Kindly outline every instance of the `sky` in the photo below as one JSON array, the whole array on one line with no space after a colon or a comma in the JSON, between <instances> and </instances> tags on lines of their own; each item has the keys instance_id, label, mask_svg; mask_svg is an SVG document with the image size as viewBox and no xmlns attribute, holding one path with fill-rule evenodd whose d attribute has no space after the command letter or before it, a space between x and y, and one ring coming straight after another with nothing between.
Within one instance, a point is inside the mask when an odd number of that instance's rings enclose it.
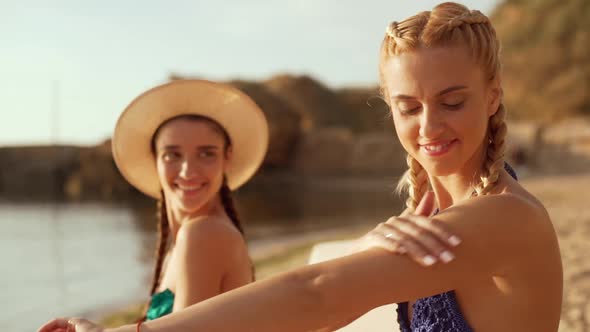
<instances>
[{"instance_id":1,"label":"sky","mask_svg":"<svg viewBox=\"0 0 590 332\"><path fill-rule=\"evenodd\" d=\"M281 73L312 76L330 87L373 85L377 82L378 48L388 23L393 20L401 20L420 11L428 10L441 1L421 0L174 0L105 0L99 1L77 0L0 0L0 142L0 146L51 144L95 145L110 137L118 116L128 103L147 88L166 82L171 73L220 81L232 79L264 80ZM498 0L468 0L461 3L490 15Z\"/></svg>"}]
</instances>

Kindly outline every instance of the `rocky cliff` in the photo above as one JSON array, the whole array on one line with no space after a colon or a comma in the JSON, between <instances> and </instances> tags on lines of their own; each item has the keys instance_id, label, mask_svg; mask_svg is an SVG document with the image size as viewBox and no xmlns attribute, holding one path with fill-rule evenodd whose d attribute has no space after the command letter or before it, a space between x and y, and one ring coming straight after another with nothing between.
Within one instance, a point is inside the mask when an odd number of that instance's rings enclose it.
<instances>
[{"instance_id":1,"label":"rocky cliff","mask_svg":"<svg viewBox=\"0 0 590 332\"><path fill-rule=\"evenodd\" d=\"M498 6L491 17L503 45L503 80L506 104L511 115L517 118L548 122L553 120L582 115L590 115L590 46L590 0L537 0L533 1L513 0L505 0Z\"/></svg>"}]
</instances>

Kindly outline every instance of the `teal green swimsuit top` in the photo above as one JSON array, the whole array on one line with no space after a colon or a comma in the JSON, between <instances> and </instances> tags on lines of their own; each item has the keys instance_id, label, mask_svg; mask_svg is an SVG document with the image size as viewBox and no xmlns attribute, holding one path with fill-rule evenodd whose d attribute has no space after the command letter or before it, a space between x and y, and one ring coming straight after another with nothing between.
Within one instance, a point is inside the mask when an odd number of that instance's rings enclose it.
<instances>
[{"instance_id":1,"label":"teal green swimsuit top","mask_svg":"<svg viewBox=\"0 0 590 332\"><path fill-rule=\"evenodd\" d=\"M175 295L169 288L159 293L154 294L151 299L149 307L146 314L146 320L153 320L161 317L171 313L173 309Z\"/></svg>"}]
</instances>

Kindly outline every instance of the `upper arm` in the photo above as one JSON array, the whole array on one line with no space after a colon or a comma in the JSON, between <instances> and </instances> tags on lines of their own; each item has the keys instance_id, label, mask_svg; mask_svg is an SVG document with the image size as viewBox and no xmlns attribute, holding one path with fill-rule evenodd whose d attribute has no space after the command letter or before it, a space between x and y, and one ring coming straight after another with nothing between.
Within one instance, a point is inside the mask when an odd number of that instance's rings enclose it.
<instances>
[{"instance_id":1,"label":"upper arm","mask_svg":"<svg viewBox=\"0 0 590 332\"><path fill-rule=\"evenodd\" d=\"M217 295L221 293L222 281L237 257L239 252L241 237L235 232L224 225L215 221L205 220L183 225L177 236L175 249L176 271L174 311L178 310Z\"/></svg>"},{"instance_id":2,"label":"upper arm","mask_svg":"<svg viewBox=\"0 0 590 332\"><path fill-rule=\"evenodd\" d=\"M422 267L405 256L395 255L378 248L369 250L318 265L313 273L317 276L314 284L328 307L341 308L352 313L366 310L389 303L397 303L441 293L454 289L458 289L470 282L476 283L484 278L488 279L497 275L501 275L516 265L529 263L538 245L547 239L547 215L543 209L513 195L505 194L470 200L462 205L447 209L436 216L433 221L445 224L451 233L458 235L463 240L460 245L452 249L456 258L448 264L439 263L429 267ZM345 299L355 298L354 304Z\"/></svg>"}]
</instances>

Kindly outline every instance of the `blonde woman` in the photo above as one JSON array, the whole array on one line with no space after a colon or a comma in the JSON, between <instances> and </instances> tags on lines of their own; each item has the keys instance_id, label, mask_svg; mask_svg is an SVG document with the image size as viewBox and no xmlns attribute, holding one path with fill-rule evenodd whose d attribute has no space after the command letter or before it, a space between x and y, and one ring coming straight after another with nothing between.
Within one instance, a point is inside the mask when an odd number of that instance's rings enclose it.
<instances>
[{"instance_id":1,"label":"blonde woman","mask_svg":"<svg viewBox=\"0 0 590 332\"><path fill-rule=\"evenodd\" d=\"M128 326L106 331L111 332L127 332L139 330L143 332L236 331L330 331L375 307L390 303L400 303L398 318L402 331L557 331L560 315L563 277L557 238L544 206L522 187L505 171L503 158L506 130L500 73L499 44L490 20L480 12L454 3L443 3L433 9L389 25L381 47L380 71L383 96L389 105L398 137L408 154L409 170L402 186L407 186L409 194L407 215L390 219L376 231L390 241L404 243L403 231L412 233L416 225L431 229L431 234L417 235L422 239L429 238L440 251L450 247L438 238L440 227L457 235L463 242L451 250L454 256L448 263L437 263L427 268L414 263L405 255L394 255L380 248L369 249L345 257L295 270L240 288L158 320L138 326ZM48 323L39 331L48 332L75 327L77 332L105 331L84 319L59 319ZM434 203L439 211L433 216L414 215L416 205ZM384 227L391 227L391 233L383 232Z\"/></svg>"}]
</instances>

